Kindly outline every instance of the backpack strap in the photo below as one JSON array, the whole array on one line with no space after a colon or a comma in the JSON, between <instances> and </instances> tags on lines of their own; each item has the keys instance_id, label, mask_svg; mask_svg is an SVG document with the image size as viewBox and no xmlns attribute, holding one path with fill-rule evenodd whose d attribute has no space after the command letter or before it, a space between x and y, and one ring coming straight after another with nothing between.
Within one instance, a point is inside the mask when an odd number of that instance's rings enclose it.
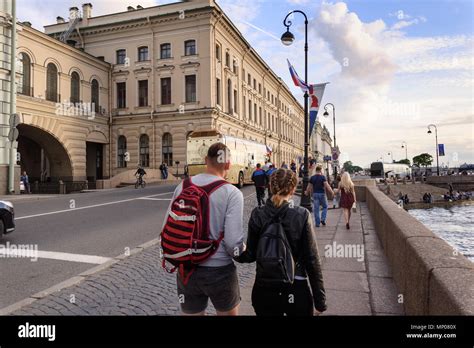
<instances>
[{"instance_id":1,"label":"backpack strap","mask_svg":"<svg viewBox=\"0 0 474 348\"><path fill-rule=\"evenodd\" d=\"M203 186L201 186L201 190L202 189L209 195L213 193L216 190L226 184L229 184L228 181L224 180L217 180L215 181L210 183L210 184Z\"/></svg>"},{"instance_id":2,"label":"backpack strap","mask_svg":"<svg viewBox=\"0 0 474 348\"><path fill-rule=\"evenodd\" d=\"M182 186L182 190L184 190L189 187L195 184L192 183L190 176L189 178L185 179L183 182Z\"/></svg>"}]
</instances>

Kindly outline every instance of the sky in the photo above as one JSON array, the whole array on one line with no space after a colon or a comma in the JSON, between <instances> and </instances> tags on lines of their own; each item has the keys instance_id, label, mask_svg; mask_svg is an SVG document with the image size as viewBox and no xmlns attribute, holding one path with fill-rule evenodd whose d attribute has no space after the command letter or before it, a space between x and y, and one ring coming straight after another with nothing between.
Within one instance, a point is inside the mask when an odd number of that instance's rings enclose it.
<instances>
[{"instance_id":1,"label":"sky","mask_svg":"<svg viewBox=\"0 0 474 348\"><path fill-rule=\"evenodd\" d=\"M288 70L286 59L290 60L302 78L304 70L304 17L295 13L291 29L297 40L290 46L283 46L279 39L284 30L283 19L292 10L302 10L308 15L309 71L309 83L328 82L321 104L332 102L336 109L336 140L341 152L341 161L351 160L355 164L365 167L381 158L386 161L405 159L405 149L401 147L404 141L407 145L409 158L425 152L435 156L436 151L434 134L427 134L428 124L436 124L438 131L438 141L445 145L446 156L440 157L440 165L457 166L464 163L474 163L474 53L473 2L469 0L354 0L337 1L315 0L216 0L258 53L287 84L297 99L303 100L303 93L292 83ZM56 16L68 17L68 7L73 6L81 7L82 2L66 0L17 0L19 20L29 20L37 30L48 24L55 23ZM122 11L129 5L146 7L175 1L139 0L134 3L128 0L93 0L93 16ZM332 114L325 118L322 107L317 118L333 133Z\"/></svg>"}]
</instances>

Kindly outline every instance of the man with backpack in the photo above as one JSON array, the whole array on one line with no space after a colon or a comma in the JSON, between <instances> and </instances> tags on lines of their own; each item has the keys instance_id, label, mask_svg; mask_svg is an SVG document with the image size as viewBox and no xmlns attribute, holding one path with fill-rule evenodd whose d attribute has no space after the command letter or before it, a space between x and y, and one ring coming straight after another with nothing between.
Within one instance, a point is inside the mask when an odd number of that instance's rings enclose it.
<instances>
[{"instance_id":1,"label":"man with backpack","mask_svg":"<svg viewBox=\"0 0 474 348\"><path fill-rule=\"evenodd\" d=\"M261 168L261 164L257 162L256 169L252 175L252 180L255 184L257 200L259 208L264 203L265 191L265 187L266 189L268 183L268 179L266 174Z\"/></svg>"},{"instance_id":2,"label":"man with backpack","mask_svg":"<svg viewBox=\"0 0 474 348\"><path fill-rule=\"evenodd\" d=\"M239 255L244 251L243 216L243 196L241 191L224 180L230 168L230 152L224 143L215 143L209 147L205 160L207 168L206 172L185 180L176 189L166 217L161 236L161 244L163 251L163 265L169 272L178 271L177 280L178 299L183 313L187 315L204 315L210 298L218 315L238 315L240 295L237 272L232 258ZM174 267L169 270L170 263Z\"/></svg>"}]
</instances>

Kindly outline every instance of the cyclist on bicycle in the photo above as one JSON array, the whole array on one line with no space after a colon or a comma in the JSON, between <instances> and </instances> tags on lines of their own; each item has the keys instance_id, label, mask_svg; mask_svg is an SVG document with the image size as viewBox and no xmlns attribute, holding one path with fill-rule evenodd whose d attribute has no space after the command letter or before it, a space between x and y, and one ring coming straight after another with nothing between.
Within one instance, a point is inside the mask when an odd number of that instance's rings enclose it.
<instances>
[{"instance_id":1,"label":"cyclist on bicycle","mask_svg":"<svg viewBox=\"0 0 474 348\"><path fill-rule=\"evenodd\" d=\"M137 174L139 177L138 176L138 180L140 184L142 183L142 179L145 174L146 176L146 172L140 165L134 175L136 176Z\"/></svg>"}]
</instances>

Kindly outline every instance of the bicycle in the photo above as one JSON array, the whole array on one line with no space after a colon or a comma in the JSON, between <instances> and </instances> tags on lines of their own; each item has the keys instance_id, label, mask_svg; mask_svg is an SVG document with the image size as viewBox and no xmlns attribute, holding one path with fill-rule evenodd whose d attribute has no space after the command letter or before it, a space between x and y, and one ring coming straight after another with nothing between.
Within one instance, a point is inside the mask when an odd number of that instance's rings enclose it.
<instances>
[{"instance_id":1,"label":"bicycle","mask_svg":"<svg viewBox=\"0 0 474 348\"><path fill-rule=\"evenodd\" d=\"M142 176L137 175L137 179L135 185L135 189L138 189L138 187L145 188L146 184L146 183Z\"/></svg>"}]
</instances>

